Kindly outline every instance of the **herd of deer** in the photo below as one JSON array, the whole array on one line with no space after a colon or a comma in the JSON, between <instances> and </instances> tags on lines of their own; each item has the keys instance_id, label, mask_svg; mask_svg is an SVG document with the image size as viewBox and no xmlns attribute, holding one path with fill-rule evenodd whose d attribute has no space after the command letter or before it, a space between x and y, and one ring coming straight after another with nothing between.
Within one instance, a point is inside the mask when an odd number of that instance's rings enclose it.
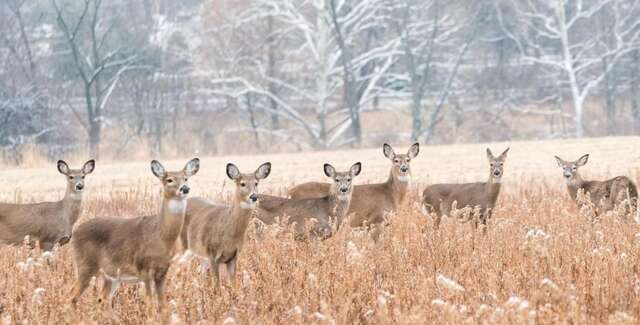
<instances>
[{"instance_id":1,"label":"herd of deer","mask_svg":"<svg viewBox=\"0 0 640 325\"><path fill-rule=\"evenodd\" d=\"M383 144L383 155L391 161L391 169L387 181L377 184L353 185L354 178L361 173L361 163L354 163L347 172L339 172L330 164L324 164L324 174L332 180L328 183L310 182L290 188L288 198L260 194L258 188L259 182L269 176L272 167L269 162L262 164L252 173L243 173L233 164L227 164L226 174L237 185L231 203L217 203L201 198L187 198L189 191L188 180L199 171L200 162L197 158L190 160L181 171L168 172L157 160L151 161L151 171L161 182L163 190L160 212L156 215L133 218L95 217L71 230L80 215L85 176L93 172L96 161L90 160L79 170L70 169L65 161L58 161L57 168L67 179L66 193L61 201L30 204L0 203L0 243L16 246L26 242L30 246L38 245L47 252L57 245L72 244L77 274L72 301L74 306L92 278L101 272L104 282L103 293L99 301L106 301L111 307L114 294L122 282L144 282L149 307L155 302L160 310L164 301L164 283L170 264L177 259L179 237L183 252L182 261L194 255L207 261L219 287L219 267L224 263L232 282L235 274L236 265L245 240L245 232L254 216L269 226L282 218L293 227L297 238L308 236L324 239L329 237L346 221L350 227L365 227L369 229L374 240L378 240L386 215L399 209L408 193L411 176L410 162L419 154L419 145L415 142L405 154L396 154L390 145ZM453 208L473 207L479 210L479 221L485 224L490 217L500 191L504 165L509 148L496 158L488 148L489 177L486 182L459 184L437 184L426 187L422 196L422 205L435 216L435 227L439 225L442 217L451 213ZM637 201L637 191L633 182L623 175L604 181L585 181L577 170L586 164L589 156L585 155L571 163L555 157L563 172L570 195L575 200L581 190L605 211L624 203L633 209Z\"/></svg>"}]
</instances>

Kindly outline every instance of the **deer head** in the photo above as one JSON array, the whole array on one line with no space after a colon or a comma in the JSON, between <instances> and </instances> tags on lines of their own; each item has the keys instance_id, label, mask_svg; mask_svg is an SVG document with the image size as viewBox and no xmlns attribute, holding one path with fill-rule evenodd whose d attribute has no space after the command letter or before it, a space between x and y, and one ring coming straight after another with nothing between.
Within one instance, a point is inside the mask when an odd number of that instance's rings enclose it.
<instances>
[{"instance_id":1,"label":"deer head","mask_svg":"<svg viewBox=\"0 0 640 325\"><path fill-rule=\"evenodd\" d=\"M566 181L570 183L580 179L580 177L578 173L578 169L583 166L588 162L589 154L585 154L577 160L575 161L568 162L557 156L555 156L556 161L558 165L563 171L563 175Z\"/></svg>"},{"instance_id":2,"label":"deer head","mask_svg":"<svg viewBox=\"0 0 640 325\"><path fill-rule=\"evenodd\" d=\"M393 176L400 181L405 182L409 182L411 173L410 166L410 161L418 155L419 151L419 143L415 143L411 146L406 154L396 154L392 148L389 144L385 143L383 146L383 152L384 156L388 158L392 162L393 166L392 171Z\"/></svg>"},{"instance_id":3,"label":"deer head","mask_svg":"<svg viewBox=\"0 0 640 325\"><path fill-rule=\"evenodd\" d=\"M335 193L340 200L346 200L350 199L351 194L353 186L352 184L353 178L360 174L361 170L361 162L356 162L358 163L353 164L348 172L337 172L333 166L328 163L324 164L324 171L325 175L333 180L332 187L332 192Z\"/></svg>"},{"instance_id":4,"label":"deer head","mask_svg":"<svg viewBox=\"0 0 640 325\"><path fill-rule=\"evenodd\" d=\"M508 152L510 148L508 148L504 151L497 157L494 156L491 150L487 147L486 152L490 167L490 176L494 181L499 182L503 175L504 167L504 163L506 160Z\"/></svg>"},{"instance_id":5,"label":"deer head","mask_svg":"<svg viewBox=\"0 0 640 325\"><path fill-rule=\"evenodd\" d=\"M67 163L61 159L57 163L57 168L60 173L66 176L67 180L67 193L76 194L72 197L77 197L79 198L85 187L84 179L86 175L92 173L95 167L95 160L90 160L85 163L81 169L70 169Z\"/></svg>"},{"instance_id":6,"label":"deer head","mask_svg":"<svg viewBox=\"0 0 640 325\"><path fill-rule=\"evenodd\" d=\"M161 163L155 159L150 164L152 173L160 180L163 186L163 195L168 199L181 200L185 199L189 192L188 179L197 173L200 166L200 162L198 158L194 158L188 162L182 170L173 172L167 172Z\"/></svg>"},{"instance_id":7,"label":"deer head","mask_svg":"<svg viewBox=\"0 0 640 325\"><path fill-rule=\"evenodd\" d=\"M252 173L243 174L236 165L231 163L227 164L226 171L228 177L236 183L236 199L242 209L252 209L255 207L258 200L258 192L257 188L260 181L268 177L271 170L271 162L266 162L261 165Z\"/></svg>"}]
</instances>

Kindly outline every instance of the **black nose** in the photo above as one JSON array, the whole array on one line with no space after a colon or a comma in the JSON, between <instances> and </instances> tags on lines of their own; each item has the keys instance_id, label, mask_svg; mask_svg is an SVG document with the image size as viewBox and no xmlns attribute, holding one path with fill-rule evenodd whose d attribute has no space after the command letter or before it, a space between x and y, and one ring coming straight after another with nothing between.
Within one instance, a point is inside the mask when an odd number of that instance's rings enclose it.
<instances>
[{"instance_id":1,"label":"black nose","mask_svg":"<svg viewBox=\"0 0 640 325\"><path fill-rule=\"evenodd\" d=\"M346 188L342 188L339 190L343 193L345 193L349 190Z\"/></svg>"},{"instance_id":2,"label":"black nose","mask_svg":"<svg viewBox=\"0 0 640 325\"><path fill-rule=\"evenodd\" d=\"M77 184L76 187L77 190L82 190L84 187L84 185L82 184Z\"/></svg>"},{"instance_id":3,"label":"black nose","mask_svg":"<svg viewBox=\"0 0 640 325\"><path fill-rule=\"evenodd\" d=\"M249 196L249 197L251 201L255 202L259 199L258 198L257 194L254 193Z\"/></svg>"},{"instance_id":4,"label":"black nose","mask_svg":"<svg viewBox=\"0 0 640 325\"><path fill-rule=\"evenodd\" d=\"M180 189L180 192L184 194L188 194L190 190L190 188L189 187L185 185L186 186L182 186Z\"/></svg>"},{"instance_id":5,"label":"black nose","mask_svg":"<svg viewBox=\"0 0 640 325\"><path fill-rule=\"evenodd\" d=\"M502 174L500 173L502 172L496 171L494 173L495 176L499 176Z\"/></svg>"},{"instance_id":6,"label":"black nose","mask_svg":"<svg viewBox=\"0 0 640 325\"><path fill-rule=\"evenodd\" d=\"M400 169L403 173L408 171L408 168L406 167L401 167L401 169Z\"/></svg>"}]
</instances>

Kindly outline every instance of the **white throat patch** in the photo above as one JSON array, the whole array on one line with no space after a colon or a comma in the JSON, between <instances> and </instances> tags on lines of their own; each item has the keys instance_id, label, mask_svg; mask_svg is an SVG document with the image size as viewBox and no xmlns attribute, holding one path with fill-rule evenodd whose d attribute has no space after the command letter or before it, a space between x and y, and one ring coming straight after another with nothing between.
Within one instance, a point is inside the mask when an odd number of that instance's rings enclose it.
<instances>
[{"instance_id":1,"label":"white throat patch","mask_svg":"<svg viewBox=\"0 0 640 325\"><path fill-rule=\"evenodd\" d=\"M406 182L407 183L411 181L411 178L409 174L405 175L401 175L397 176L398 181L402 182Z\"/></svg>"},{"instance_id":2,"label":"white throat patch","mask_svg":"<svg viewBox=\"0 0 640 325\"><path fill-rule=\"evenodd\" d=\"M78 200L82 200L83 195L82 192L70 191L69 193L69 197L73 200L80 201Z\"/></svg>"},{"instance_id":3,"label":"white throat patch","mask_svg":"<svg viewBox=\"0 0 640 325\"><path fill-rule=\"evenodd\" d=\"M339 200L344 201L346 201L350 199L350 195L340 194L337 196Z\"/></svg>"},{"instance_id":4,"label":"white throat patch","mask_svg":"<svg viewBox=\"0 0 640 325\"><path fill-rule=\"evenodd\" d=\"M256 202L250 201L242 201L240 204L240 208L243 209L251 209L255 208L256 204Z\"/></svg>"},{"instance_id":5,"label":"white throat patch","mask_svg":"<svg viewBox=\"0 0 640 325\"><path fill-rule=\"evenodd\" d=\"M184 214L186 210L187 201L182 199L171 199L168 204L169 211L176 214Z\"/></svg>"}]
</instances>

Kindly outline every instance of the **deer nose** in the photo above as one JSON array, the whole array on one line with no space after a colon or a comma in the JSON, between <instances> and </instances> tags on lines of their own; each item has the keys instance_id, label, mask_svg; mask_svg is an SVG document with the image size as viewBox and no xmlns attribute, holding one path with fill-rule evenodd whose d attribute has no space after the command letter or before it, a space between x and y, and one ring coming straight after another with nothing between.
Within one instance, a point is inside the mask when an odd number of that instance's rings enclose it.
<instances>
[{"instance_id":1,"label":"deer nose","mask_svg":"<svg viewBox=\"0 0 640 325\"><path fill-rule=\"evenodd\" d=\"M342 193L346 193L348 190L349 189L345 187L341 187L340 190Z\"/></svg>"},{"instance_id":2,"label":"deer nose","mask_svg":"<svg viewBox=\"0 0 640 325\"><path fill-rule=\"evenodd\" d=\"M83 184L76 184L76 190L79 190L77 191L83 190L84 186Z\"/></svg>"},{"instance_id":3,"label":"deer nose","mask_svg":"<svg viewBox=\"0 0 640 325\"><path fill-rule=\"evenodd\" d=\"M252 202L256 202L258 199L258 195L254 193L252 193L249 197Z\"/></svg>"},{"instance_id":4,"label":"deer nose","mask_svg":"<svg viewBox=\"0 0 640 325\"><path fill-rule=\"evenodd\" d=\"M500 176L501 174L501 172L497 170L495 171L494 172L495 177L496 176Z\"/></svg>"},{"instance_id":5,"label":"deer nose","mask_svg":"<svg viewBox=\"0 0 640 325\"><path fill-rule=\"evenodd\" d=\"M564 173L564 177L567 178L569 178L573 175L570 173Z\"/></svg>"},{"instance_id":6,"label":"deer nose","mask_svg":"<svg viewBox=\"0 0 640 325\"><path fill-rule=\"evenodd\" d=\"M403 166L399 169L404 173L406 173L408 171L408 167L404 166Z\"/></svg>"},{"instance_id":7,"label":"deer nose","mask_svg":"<svg viewBox=\"0 0 640 325\"><path fill-rule=\"evenodd\" d=\"M190 188L188 186L184 185L180 188L180 192L183 194L188 194L190 190Z\"/></svg>"}]
</instances>

